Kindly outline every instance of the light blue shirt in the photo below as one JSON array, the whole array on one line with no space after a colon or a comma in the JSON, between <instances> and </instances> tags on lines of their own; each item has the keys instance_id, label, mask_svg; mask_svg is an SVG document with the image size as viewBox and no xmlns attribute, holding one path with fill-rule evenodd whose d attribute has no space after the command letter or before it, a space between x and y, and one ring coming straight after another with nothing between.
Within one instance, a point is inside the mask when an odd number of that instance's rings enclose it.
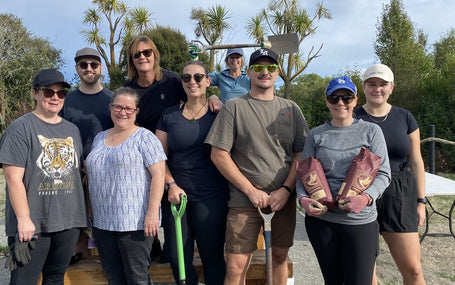
<instances>
[{"instance_id":1,"label":"light blue shirt","mask_svg":"<svg viewBox=\"0 0 455 285\"><path fill-rule=\"evenodd\" d=\"M220 100L224 103L230 99L245 95L249 93L250 89L250 80L245 71L242 71L241 75L236 79L232 77L229 73L230 69L226 69L220 72L209 73L209 77L211 78L211 82L210 86L217 86L220 91Z\"/></svg>"},{"instance_id":2,"label":"light blue shirt","mask_svg":"<svg viewBox=\"0 0 455 285\"><path fill-rule=\"evenodd\" d=\"M167 159L160 142L152 132L144 128L140 128L119 146L109 147L104 144L107 131L100 132L94 139L91 151L86 160L90 198L93 212L94 226L100 229L112 231L135 231L144 229L145 216L148 209L151 180L151 176L147 168L154 164Z\"/></svg>"}]
</instances>

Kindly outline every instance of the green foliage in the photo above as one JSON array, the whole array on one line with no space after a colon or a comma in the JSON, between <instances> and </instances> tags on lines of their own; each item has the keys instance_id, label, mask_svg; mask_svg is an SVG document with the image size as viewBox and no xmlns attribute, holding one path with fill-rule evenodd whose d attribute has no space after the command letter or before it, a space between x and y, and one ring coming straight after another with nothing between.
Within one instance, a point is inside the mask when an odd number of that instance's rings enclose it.
<instances>
[{"instance_id":1,"label":"green foliage","mask_svg":"<svg viewBox=\"0 0 455 285\"><path fill-rule=\"evenodd\" d=\"M30 94L31 88L31 83L35 75L43 68L59 68L62 64L61 51L54 48L48 41L35 36L24 27L21 20L12 14L0 14L0 116L0 133L2 133L8 124L25 113L32 110L34 103Z\"/></svg>"},{"instance_id":2,"label":"green foliage","mask_svg":"<svg viewBox=\"0 0 455 285\"><path fill-rule=\"evenodd\" d=\"M395 79L395 86L393 94L390 98L390 103L409 110L414 114L418 106L418 103L422 95L419 91L419 86L424 76L432 69L432 62L426 50L427 36L421 31L417 31L405 11L402 0L390 0L390 4L384 6L382 15L377 25L377 37L374 48L377 56L382 63L390 67L394 73Z\"/></svg>"}]
</instances>

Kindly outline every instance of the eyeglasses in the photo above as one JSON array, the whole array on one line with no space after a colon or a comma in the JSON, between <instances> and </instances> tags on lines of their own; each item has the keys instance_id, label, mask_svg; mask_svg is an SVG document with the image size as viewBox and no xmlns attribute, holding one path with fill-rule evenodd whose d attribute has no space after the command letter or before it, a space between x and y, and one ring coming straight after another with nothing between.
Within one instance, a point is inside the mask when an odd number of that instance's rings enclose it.
<instances>
[{"instance_id":1,"label":"eyeglasses","mask_svg":"<svg viewBox=\"0 0 455 285\"><path fill-rule=\"evenodd\" d=\"M81 69L87 69L90 64L91 69L95 70L99 67L100 63L98 62L79 62L78 61L77 66L78 64Z\"/></svg>"},{"instance_id":2,"label":"eyeglasses","mask_svg":"<svg viewBox=\"0 0 455 285\"><path fill-rule=\"evenodd\" d=\"M115 104L111 104L112 107L114 111L119 113L123 111L121 110L125 110L125 113L128 115L132 115L137 109L138 108L124 107L120 105Z\"/></svg>"},{"instance_id":3,"label":"eyeglasses","mask_svg":"<svg viewBox=\"0 0 455 285\"><path fill-rule=\"evenodd\" d=\"M337 104L339 101L341 99L345 105L352 103L355 98L355 96L348 94L344 95L329 95L326 97L328 102L333 105Z\"/></svg>"},{"instance_id":4,"label":"eyeglasses","mask_svg":"<svg viewBox=\"0 0 455 285\"><path fill-rule=\"evenodd\" d=\"M150 57L152 55L153 51L152 49L144 49L146 50L136 52L135 54L134 52L133 58L137 59L138 57L139 59L142 53L145 57Z\"/></svg>"},{"instance_id":5,"label":"eyeglasses","mask_svg":"<svg viewBox=\"0 0 455 285\"><path fill-rule=\"evenodd\" d=\"M189 74L182 74L181 77L182 81L186 83L190 81L192 77L194 79L196 83L200 83L204 77L208 76L205 74L204 74L197 73L193 75Z\"/></svg>"},{"instance_id":6,"label":"eyeglasses","mask_svg":"<svg viewBox=\"0 0 455 285\"><path fill-rule=\"evenodd\" d=\"M257 73L262 73L264 69L268 69L266 70L270 73L274 73L278 68L278 66L277 64L265 65L255 64L250 66L250 69L252 69Z\"/></svg>"},{"instance_id":7,"label":"eyeglasses","mask_svg":"<svg viewBox=\"0 0 455 285\"><path fill-rule=\"evenodd\" d=\"M44 88L40 88L36 89L39 90L43 91L44 97L47 98L51 98L55 95L53 94L57 94L58 98L63 99L64 99L67 94L67 90L63 89L55 91L53 89L42 87Z\"/></svg>"}]
</instances>

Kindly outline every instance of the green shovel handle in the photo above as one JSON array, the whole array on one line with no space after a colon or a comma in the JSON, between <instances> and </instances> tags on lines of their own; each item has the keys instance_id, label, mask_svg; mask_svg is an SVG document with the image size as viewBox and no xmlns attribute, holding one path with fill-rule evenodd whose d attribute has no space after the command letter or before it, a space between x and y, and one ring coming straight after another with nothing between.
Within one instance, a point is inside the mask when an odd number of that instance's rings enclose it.
<instances>
[{"instance_id":1,"label":"green shovel handle","mask_svg":"<svg viewBox=\"0 0 455 285\"><path fill-rule=\"evenodd\" d=\"M184 258L183 248L182 233L181 222L181 218L185 211L187 200L187 196L183 194L180 197L181 201L179 209L177 210L177 204L171 204L171 210L175 221L176 239L177 250L178 256L179 272L180 284L186 284L186 278Z\"/></svg>"}]
</instances>

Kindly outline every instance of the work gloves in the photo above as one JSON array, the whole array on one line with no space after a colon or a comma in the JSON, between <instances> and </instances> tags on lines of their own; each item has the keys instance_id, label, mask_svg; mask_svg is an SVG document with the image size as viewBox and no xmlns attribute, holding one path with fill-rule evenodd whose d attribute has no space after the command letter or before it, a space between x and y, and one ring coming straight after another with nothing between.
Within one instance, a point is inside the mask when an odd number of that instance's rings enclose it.
<instances>
[{"instance_id":1,"label":"work gloves","mask_svg":"<svg viewBox=\"0 0 455 285\"><path fill-rule=\"evenodd\" d=\"M363 194L350 196L344 199L339 201L338 203L341 210L346 210L350 212L357 214L366 206L370 204L371 200L371 199L367 194L363 193L361 193Z\"/></svg>"},{"instance_id":2,"label":"work gloves","mask_svg":"<svg viewBox=\"0 0 455 285\"><path fill-rule=\"evenodd\" d=\"M8 250L6 254L7 258L5 264L5 268L11 271L15 270L17 267L25 265L29 263L31 259L31 251L36 248L35 240L33 239L29 241L20 242L18 238L17 238L14 243L10 245Z\"/></svg>"},{"instance_id":3,"label":"work gloves","mask_svg":"<svg viewBox=\"0 0 455 285\"><path fill-rule=\"evenodd\" d=\"M299 201L302 206L307 214L314 217L318 217L326 213L327 211L327 206L323 205L317 201L307 197L301 197Z\"/></svg>"}]
</instances>

